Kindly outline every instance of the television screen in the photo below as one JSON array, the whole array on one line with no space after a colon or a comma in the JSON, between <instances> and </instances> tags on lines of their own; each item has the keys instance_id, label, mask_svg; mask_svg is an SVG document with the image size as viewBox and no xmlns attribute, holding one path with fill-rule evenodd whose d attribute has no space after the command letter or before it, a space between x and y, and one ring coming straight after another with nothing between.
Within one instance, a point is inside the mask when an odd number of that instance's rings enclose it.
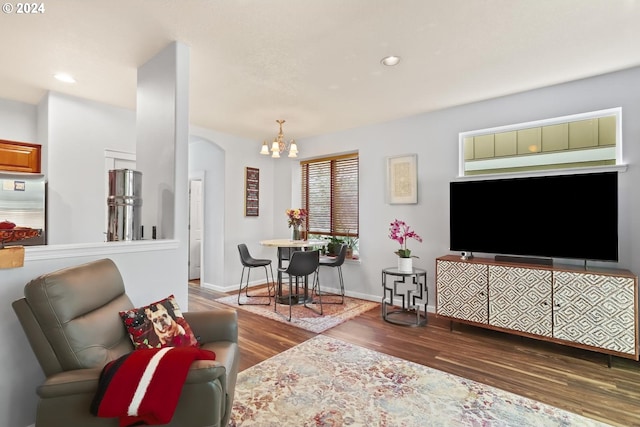
<instances>
[{"instance_id":1,"label":"television screen","mask_svg":"<svg viewBox=\"0 0 640 427\"><path fill-rule=\"evenodd\" d=\"M618 261L618 227L617 172L596 173L488 180L450 182L450 250L455 251L477 252L506 255L610 261Z\"/></svg>"}]
</instances>

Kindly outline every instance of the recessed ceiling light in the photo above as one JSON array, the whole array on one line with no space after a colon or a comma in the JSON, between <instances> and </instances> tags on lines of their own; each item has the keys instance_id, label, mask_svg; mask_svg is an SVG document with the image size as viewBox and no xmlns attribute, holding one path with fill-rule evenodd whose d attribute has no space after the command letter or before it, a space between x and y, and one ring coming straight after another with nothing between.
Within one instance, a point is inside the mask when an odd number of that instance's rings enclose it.
<instances>
[{"instance_id":1,"label":"recessed ceiling light","mask_svg":"<svg viewBox=\"0 0 640 427\"><path fill-rule=\"evenodd\" d=\"M391 55L393 56L388 56L383 58L381 61L382 64L388 66L393 66L397 65L400 61L400 57L399 56L395 56Z\"/></svg>"},{"instance_id":2,"label":"recessed ceiling light","mask_svg":"<svg viewBox=\"0 0 640 427\"><path fill-rule=\"evenodd\" d=\"M69 83L76 83L76 81L74 77L69 74L65 73L58 73L54 75L55 76L53 77L62 82Z\"/></svg>"}]
</instances>

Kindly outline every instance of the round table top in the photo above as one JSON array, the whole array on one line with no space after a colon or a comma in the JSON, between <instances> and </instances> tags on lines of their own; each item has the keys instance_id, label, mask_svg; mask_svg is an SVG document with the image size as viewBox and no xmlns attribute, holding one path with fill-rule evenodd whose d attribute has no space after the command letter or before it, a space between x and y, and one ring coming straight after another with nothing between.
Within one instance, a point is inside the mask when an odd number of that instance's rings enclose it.
<instances>
[{"instance_id":1,"label":"round table top","mask_svg":"<svg viewBox=\"0 0 640 427\"><path fill-rule=\"evenodd\" d=\"M281 239L273 239L269 240L263 240L259 243L264 246L281 247L294 247L303 248L313 246L325 246L328 242L324 240L303 240Z\"/></svg>"},{"instance_id":2,"label":"round table top","mask_svg":"<svg viewBox=\"0 0 640 427\"><path fill-rule=\"evenodd\" d=\"M419 268L414 267L412 268L412 272L409 272L399 271L397 267L391 267L383 269L383 273L387 274L403 276L407 276L416 275L426 274L426 270Z\"/></svg>"}]
</instances>

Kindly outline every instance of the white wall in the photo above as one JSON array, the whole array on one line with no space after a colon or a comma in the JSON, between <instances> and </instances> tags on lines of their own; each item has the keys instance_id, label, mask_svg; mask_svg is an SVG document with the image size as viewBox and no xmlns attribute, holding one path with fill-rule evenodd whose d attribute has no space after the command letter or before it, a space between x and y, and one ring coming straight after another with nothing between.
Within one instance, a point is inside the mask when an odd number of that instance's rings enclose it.
<instances>
[{"instance_id":1,"label":"white wall","mask_svg":"<svg viewBox=\"0 0 640 427\"><path fill-rule=\"evenodd\" d=\"M0 99L0 139L22 142L37 143L37 110L36 106L14 101Z\"/></svg>"},{"instance_id":2,"label":"white wall","mask_svg":"<svg viewBox=\"0 0 640 427\"><path fill-rule=\"evenodd\" d=\"M172 43L138 69L137 126L137 168L143 172L142 199L143 197L142 224L148 229L156 225L158 239L176 237L175 223L178 219L174 214L173 207L178 203L176 181L182 182L181 178L176 180L178 173L187 176L188 126L189 48L179 43ZM181 226L185 226L184 219L179 219Z\"/></svg>"},{"instance_id":3,"label":"white wall","mask_svg":"<svg viewBox=\"0 0 640 427\"><path fill-rule=\"evenodd\" d=\"M201 286L212 288L222 288L224 281L224 229L225 209L224 205L225 185L225 153L219 146L214 143L198 137L191 137L189 145L189 169L190 177L196 174L203 180L202 193L203 210L202 231L203 239L201 247L203 261L200 270L200 280Z\"/></svg>"},{"instance_id":4,"label":"white wall","mask_svg":"<svg viewBox=\"0 0 640 427\"><path fill-rule=\"evenodd\" d=\"M458 164L458 133L478 129L567 115L621 106L623 110L623 135L624 161L630 165L627 171L619 174L619 263L591 264L630 269L636 274L640 274L640 223L631 214L640 210L640 187L634 183L640 182L640 172L637 166L640 160L640 112L640 99L635 88L640 87L640 67L628 70L542 89L415 116L380 124L299 140L299 147L304 157L314 157L336 152L360 150L360 264L348 263L343 267L347 292L355 295L381 298L380 268L395 266L397 244L387 237L389 223L397 218L404 220L425 240L422 244L411 240L408 247L420 258L414 261L414 266L428 269L429 304L432 311L435 302L434 281L435 258L449 253L448 183L456 177ZM385 157L411 153L418 154L418 205L389 205L384 202L385 180ZM288 207L289 200L278 200L274 212L278 212Z\"/></svg>"},{"instance_id":5,"label":"white wall","mask_svg":"<svg viewBox=\"0 0 640 427\"><path fill-rule=\"evenodd\" d=\"M282 169L289 171L291 163L288 159L274 159L259 154L260 141L250 140L199 127L192 127L190 132L192 141L199 141L195 146L196 152L190 154L190 159L194 162L190 164L190 171L206 170L205 193L205 218L210 215L209 210L224 206L223 223L210 224L210 218L206 218L204 239L206 250L206 257L203 262L206 276L204 285L221 290L236 290L239 282L242 268L237 248L238 243L246 243L253 257L276 259L275 249L261 246L258 241L288 236L273 228L278 216L274 210L274 198L290 195L290 185L280 183L274 176L275 171ZM259 217L244 217L244 179L245 167L251 167L260 169L260 186L259 190L260 204ZM224 153L224 170L221 178L216 157ZM211 271L212 262L216 265L222 263L223 267L221 271ZM206 148L203 144L214 144L217 148ZM220 182L222 178L224 185L221 198ZM283 210L282 221L287 227ZM213 261L210 257L221 257Z\"/></svg>"},{"instance_id":6,"label":"white wall","mask_svg":"<svg viewBox=\"0 0 640 427\"><path fill-rule=\"evenodd\" d=\"M107 199L104 191L107 174L105 170L105 149L131 152L135 152L136 142L135 137L136 121L135 112L56 93L49 93L41 103L46 106L47 115L43 117L47 122L46 134L40 137L39 141L46 149L46 156L48 188L47 230L49 244L95 243L105 241L107 210Z\"/></svg>"}]
</instances>

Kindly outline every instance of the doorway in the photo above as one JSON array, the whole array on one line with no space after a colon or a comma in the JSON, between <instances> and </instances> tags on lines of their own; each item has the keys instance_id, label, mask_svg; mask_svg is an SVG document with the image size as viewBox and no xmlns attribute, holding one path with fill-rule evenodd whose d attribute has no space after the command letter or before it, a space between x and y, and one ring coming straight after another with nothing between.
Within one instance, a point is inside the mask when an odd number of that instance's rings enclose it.
<instances>
[{"instance_id":1,"label":"doorway","mask_svg":"<svg viewBox=\"0 0 640 427\"><path fill-rule=\"evenodd\" d=\"M199 227L189 228L189 235L194 234L194 244L189 244L189 253L193 248L194 256L189 255L196 263L200 260L200 286L205 288L216 289L224 283L225 266L225 172L225 157L224 150L214 142L200 137L192 136L189 142L189 188L192 180L201 180L199 203L199 207L191 207L191 197L189 197L189 211L187 221L192 212L198 214L200 233L200 243L199 248L195 241L198 237L195 232ZM197 257L198 249L201 254ZM189 265L188 271L192 270Z\"/></svg>"},{"instance_id":2,"label":"doorway","mask_svg":"<svg viewBox=\"0 0 640 427\"><path fill-rule=\"evenodd\" d=\"M189 281L199 281L201 277L202 261L203 220L203 205L202 201L203 193L203 180L200 176L189 180L189 273Z\"/></svg>"}]
</instances>

